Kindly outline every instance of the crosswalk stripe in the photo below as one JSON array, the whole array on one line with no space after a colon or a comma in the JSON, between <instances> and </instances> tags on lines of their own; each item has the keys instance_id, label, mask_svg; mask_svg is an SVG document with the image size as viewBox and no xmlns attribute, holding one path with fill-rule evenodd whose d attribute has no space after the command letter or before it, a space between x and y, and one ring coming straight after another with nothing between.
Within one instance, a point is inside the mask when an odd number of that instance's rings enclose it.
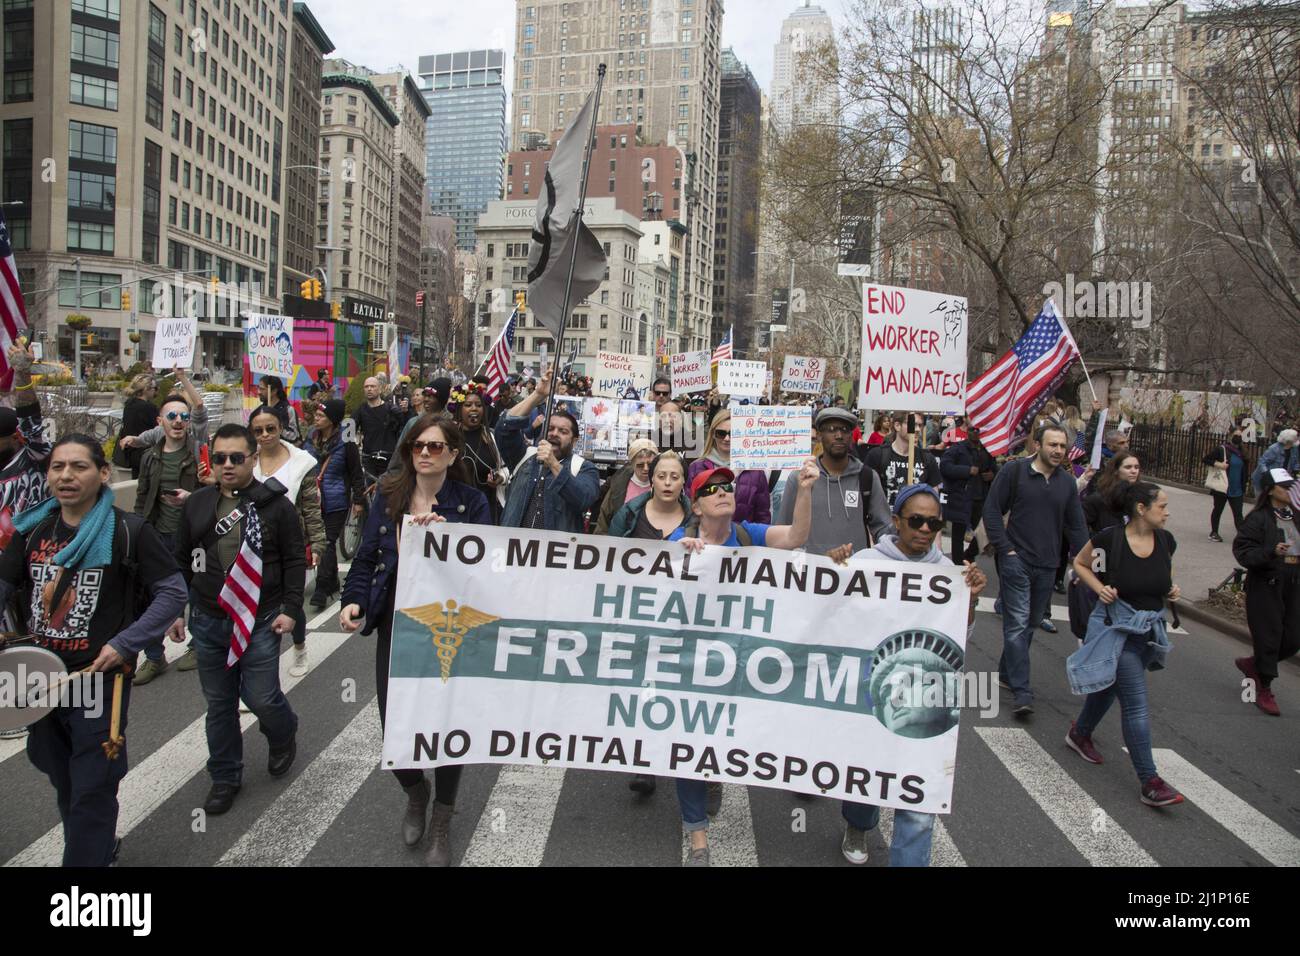
<instances>
[{"instance_id":1,"label":"crosswalk stripe","mask_svg":"<svg viewBox=\"0 0 1300 956\"><path fill-rule=\"evenodd\" d=\"M968 865L941 819L936 819L932 833L931 867L964 867ZM882 808L879 827L883 841L887 848L892 842L893 808Z\"/></svg>"},{"instance_id":2,"label":"crosswalk stripe","mask_svg":"<svg viewBox=\"0 0 1300 956\"><path fill-rule=\"evenodd\" d=\"M1183 793L1186 798L1261 856L1276 866L1300 866L1300 839L1251 806L1171 749L1153 749L1152 755L1163 779Z\"/></svg>"},{"instance_id":3,"label":"crosswalk stripe","mask_svg":"<svg viewBox=\"0 0 1300 956\"><path fill-rule=\"evenodd\" d=\"M378 765L378 756L382 749L382 733L376 698L372 698L350 722L218 861L219 866L299 866Z\"/></svg>"},{"instance_id":4,"label":"crosswalk stripe","mask_svg":"<svg viewBox=\"0 0 1300 956\"><path fill-rule=\"evenodd\" d=\"M708 840L711 866L758 867L758 858L747 786L737 784L724 784L722 804L717 815L709 821ZM682 861L684 866L690 854L690 837L683 831ZM675 779L669 778L675 795L676 790Z\"/></svg>"},{"instance_id":5,"label":"crosswalk stripe","mask_svg":"<svg viewBox=\"0 0 1300 956\"><path fill-rule=\"evenodd\" d=\"M204 769L208 757L204 716L200 716L143 761L131 768L119 787L119 816L117 830L119 836L125 836L174 794L193 776ZM8 861L5 866L58 866L62 861L63 837L61 825L54 827ZM324 661L348 639L344 634L319 633L313 635L307 675ZM286 694L305 677L291 677L288 672L293 654L286 652L280 657L280 683ZM246 732L257 720L252 714L240 714L241 732Z\"/></svg>"},{"instance_id":6,"label":"crosswalk stripe","mask_svg":"<svg viewBox=\"0 0 1300 956\"><path fill-rule=\"evenodd\" d=\"M978 727L974 729L1016 780L1081 854L1094 866L1156 866L1155 861L1114 820L1109 818L1026 730L1015 728Z\"/></svg>"},{"instance_id":7,"label":"crosswalk stripe","mask_svg":"<svg viewBox=\"0 0 1300 956\"><path fill-rule=\"evenodd\" d=\"M485 867L490 866L536 867L541 865L566 772L557 768L530 766L502 766L460 865Z\"/></svg>"},{"instance_id":8,"label":"crosswalk stripe","mask_svg":"<svg viewBox=\"0 0 1300 956\"><path fill-rule=\"evenodd\" d=\"M340 610L340 602L336 601L331 604L326 610L308 622L307 627L309 633L320 627L324 626L337 616Z\"/></svg>"}]
</instances>

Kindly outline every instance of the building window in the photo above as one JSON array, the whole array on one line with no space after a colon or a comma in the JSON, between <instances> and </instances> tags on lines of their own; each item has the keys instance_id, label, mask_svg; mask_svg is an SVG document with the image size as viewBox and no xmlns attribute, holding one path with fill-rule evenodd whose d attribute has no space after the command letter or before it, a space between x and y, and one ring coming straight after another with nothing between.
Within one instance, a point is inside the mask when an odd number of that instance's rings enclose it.
<instances>
[{"instance_id":1,"label":"building window","mask_svg":"<svg viewBox=\"0 0 1300 956\"><path fill-rule=\"evenodd\" d=\"M67 247L69 251L83 251L112 253L114 249L114 225L108 224L71 221L67 225Z\"/></svg>"},{"instance_id":2,"label":"building window","mask_svg":"<svg viewBox=\"0 0 1300 956\"><path fill-rule=\"evenodd\" d=\"M106 163L115 164L117 159L117 131L113 128L74 120L69 122L69 156L74 159L83 159Z\"/></svg>"},{"instance_id":3,"label":"building window","mask_svg":"<svg viewBox=\"0 0 1300 956\"><path fill-rule=\"evenodd\" d=\"M107 274L82 271L80 278L80 303L77 294L78 286L77 273L73 270L60 270L58 277L58 307L73 309L84 308L121 309L121 288L122 276L118 274Z\"/></svg>"},{"instance_id":4,"label":"building window","mask_svg":"<svg viewBox=\"0 0 1300 956\"><path fill-rule=\"evenodd\" d=\"M70 76L70 103L112 110L116 110L118 105L118 85L117 81L75 72Z\"/></svg>"},{"instance_id":5,"label":"building window","mask_svg":"<svg viewBox=\"0 0 1300 956\"><path fill-rule=\"evenodd\" d=\"M68 208L91 209L112 212L115 207L115 196L116 188L114 175L87 172L73 169L68 171Z\"/></svg>"},{"instance_id":6,"label":"building window","mask_svg":"<svg viewBox=\"0 0 1300 956\"><path fill-rule=\"evenodd\" d=\"M94 28L78 23L72 23L72 44L71 55L73 59L115 69L119 66L119 39L117 34Z\"/></svg>"},{"instance_id":7,"label":"building window","mask_svg":"<svg viewBox=\"0 0 1300 956\"><path fill-rule=\"evenodd\" d=\"M72 0L72 10L97 16L102 18L116 21L120 21L120 0Z\"/></svg>"}]
</instances>

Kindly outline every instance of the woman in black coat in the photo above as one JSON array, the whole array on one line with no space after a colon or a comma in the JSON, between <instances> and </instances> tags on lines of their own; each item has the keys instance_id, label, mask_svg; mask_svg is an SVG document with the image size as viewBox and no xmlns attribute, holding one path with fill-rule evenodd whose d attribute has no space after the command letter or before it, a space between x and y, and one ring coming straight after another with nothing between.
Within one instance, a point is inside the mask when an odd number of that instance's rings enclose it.
<instances>
[{"instance_id":1,"label":"woman in black coat","mask_svg":"<svg viewBox=\"0 0 1300 956\"><path fill-rule=\"evenodd\" d=\"M966 440L954 444L945 451L940 461L944 497L943 516L950 525L951 558L959 567L964 560L974 561L978 555L978 542L973 533L979 524L988 487L996 470L992 457L979 441L979 428L971 427ZM969 529L973 534L969 546L965 542L965 534Z\"/></svg>"},{"instance_id":2,"label":"woman in black coat","mask_svg":"<svg viewBox=\"0 0 1300 956\"><path fill-rule=\"evenodd\" d=\"M1245 520L1233 544L1234 557L1247 571L1245 586L1247 621L1254 648L1254 655L1235 659L1236 667L1255 684L1255 705L1272 716L1280 716L1280 709L1271 690L1271 684L1278 674L1278 664L1300 652L1300 525L1291 507L1290 492L1294 479L1282 469L1273 469L1263 475L1261 495L1255 507Z\"/></svg>"},{"instance_id":3,"label":"woman in black coat","mask_svg":"<svg viewBox=\"0 0 1300 956\"><path fill-rule=\"evenodd\" d=\"M157 426L159 410L154 401L158 391L157 379L152 375L145 372L132 380L123 409L123 423L118 437L119 443L122 437L137 436ZM142 459L146 449L142 447L124 448L127 466L130 466L132 479L138 479Z\"/></svg>"}]
</instances>

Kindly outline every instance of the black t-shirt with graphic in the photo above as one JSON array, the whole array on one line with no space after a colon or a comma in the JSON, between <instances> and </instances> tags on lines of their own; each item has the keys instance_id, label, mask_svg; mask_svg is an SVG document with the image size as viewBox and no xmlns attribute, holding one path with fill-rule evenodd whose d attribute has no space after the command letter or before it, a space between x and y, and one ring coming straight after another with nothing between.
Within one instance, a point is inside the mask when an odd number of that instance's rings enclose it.
<instances>
[{"instance_id":1,"label":"black t-shirt with graphic","mask_svg":"<svg viewBox=\"0 0 1300 956\"><path fill-rule=\"evenodd\" d=\"M121 556L114 553L111 566L79 569L72 580L51 588L49 607L43 597L46 584L55 582L59 569L52 560L74 538L77 529L66 525L58 515L39 524L26 540L16 533L0 556L0 578L26 590L28 632L37 639L37 645L57 653L71 672L91 664L105 644L123 630L129 609L134 619L144 608L129 608L128 579ZM137 593L146 593L154 583L176 572L176 562L153 527L141 525L138 540L132 543L138 565L135 586ZM122 537L115 532L115 548Z\"/></svg>"},{"instance_id":2,"label":"black t-shirt with graphic","mask_svg":"<svg viewBox=\"0 0 1300 956\"><path fill-rule=\"evenodd\" d=\"M868 455L868 464L877 471L891 508L898 493L907 483L907 454L898 454L893 448L891 443L874 448ZM932 455L918 447L914 453L911 484L925 483L935 487L939 487L941 476L936 461Z\"/></svg>"}]
</instances>

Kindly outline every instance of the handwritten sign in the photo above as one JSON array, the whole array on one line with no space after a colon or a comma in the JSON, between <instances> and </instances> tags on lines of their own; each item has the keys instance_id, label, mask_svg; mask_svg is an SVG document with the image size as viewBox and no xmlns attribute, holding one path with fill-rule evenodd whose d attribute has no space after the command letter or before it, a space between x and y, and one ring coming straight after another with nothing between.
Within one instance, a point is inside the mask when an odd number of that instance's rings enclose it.
<instances>
[{"instance_id":1,"label":"handwritten sign","mask_svg":"<svg viewBox=\"0 0 1300 956\"><path fill-rule=\"evenodd\" d=\"M733 471L751 469L763 471L798 469L811 454L812 410L806 406L762 406L733 404L730 409L732 430L731 463Z\"/></svg>"},{"instance_id":2,"label":"handwritten sign","mask_svg":"<svg viewBox=\"0 0 1300 956\"><path fill-rule=\"evenodd\" d=\"M779 391L813 394L820 394L825 379L827 363L824 358L787 355L784 362Z\"/></svg>"},{"instance_id":3,"label":"handwritten sign","mask_svg":"<svg viewBox=\"0 0 1300 956\"><path fill-rule=\"evenodd\" d=\"M255 381L264 375L273 375L284 381L292 380L293 373L292 318L280 315L250 314L246 320L245 327L246 345L249 358L249 367Z\"/></svg>"},{"instance_id":4,"label":"handwritten sign","mask_svg":"<svg viewBox=\"0 0 1300 956\"><path fill-rule=\"evenodd\" d=\"M675 354L671 358L672 395L678 395L707 392L712 388L712 374L710 362L710 354L708 350L702 350Z\"/></svg>"},{"instance_id":5,"label":"handwritten sign","mask_svg":"<svg viewBox=\"0 0 1300 956\"><path fill-rule=\"evenodd\" d=\"M717 387L719 392L728 395L736 395L748 397L756 397L763 394L767 369L766 363L725 359L718 363Z\"/></svg>"},{"instance_id":6,"label":"handwritten sign","mask_svg":"<svg viewBox=\"0 0 1300 956\"><path fill-rule=\"evenodd\" d=\"M937 413L966 409L968 310L965 297L866 283L863 288L862 368L859 404L866 408L894 408Z\"/></svg>"},{"instance_id":7,"label":"handwritten sign","mask_svg":"<svg viewBox=\"0 0 1300 956\"><path fill-rule=\"evenodd\" d=\"M193 364L194 351L198 336L197 319L189 316L158 318L155 334L152 356L152 364L155 369L188 368Z\"/></svg>"},{"instance_id":8,"label":"handwritten sign","mask_svg":"<svg viewBox=\"0 0 1300 956\"><path fill-rule=\"evenodd\" d=\"M648 388L652 377L652 356L633 356L603 351L599 351L592 386L592 395L608 397L622 398L629 387L634 388L640 393L644 393Z\"/></svg>"}]
</instances>

